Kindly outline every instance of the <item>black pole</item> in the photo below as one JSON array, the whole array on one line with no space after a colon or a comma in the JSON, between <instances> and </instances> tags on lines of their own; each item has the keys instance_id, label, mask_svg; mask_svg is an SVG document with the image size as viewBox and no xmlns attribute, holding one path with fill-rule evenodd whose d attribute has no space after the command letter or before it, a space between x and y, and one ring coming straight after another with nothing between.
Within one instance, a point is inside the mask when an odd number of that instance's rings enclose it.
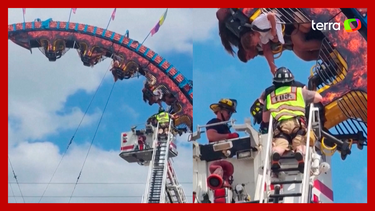
<instances>
[{"instance_id":1,"label":"black pole","mask_svg":"<svg viewBox=\"0 0 375 211\"><path fill-rule=\"evenodd\" d=\"M71 18L72 8L70 11L68 22L69 23Z\"/></svg>"},{"instance_id":2,"label":"black pole","mask_svg":"<svg viewBox=\"0 0 375 211\"><path fill-rule=\"evenodd\" d=\"M150 31L141 44L143 44L149 36L151 33L151 31Z\"/></svg>"},{"instance_id":3,"label":"black pole","mask_svg":"<svg viewBox=\"0 0 375 211\"><path fill-rule=\"evenodd\" d=\"M112 17L112 14L107 25L106 30L107 30L111 21Z\"/></svg>"},{"instance_id":4,"label":"black pole","mask_svg":"<svg viewBox=\"0 0 375 211\"><path fill-rule=\"evenodd\" d=\"M25 24L25 9L22 9L23 17L23 21Z\"/></svg>"}]
</instances>

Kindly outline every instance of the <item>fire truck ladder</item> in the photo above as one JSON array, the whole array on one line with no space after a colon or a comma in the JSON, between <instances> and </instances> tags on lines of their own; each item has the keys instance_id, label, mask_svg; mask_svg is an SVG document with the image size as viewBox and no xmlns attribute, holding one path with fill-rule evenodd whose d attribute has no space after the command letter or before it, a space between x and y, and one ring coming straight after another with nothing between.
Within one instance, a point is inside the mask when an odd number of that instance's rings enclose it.
<instances>
[{"instance_id":1,"label":"fire truck ladder","mask_svg":"<svg viewBox=\"0 0 375 211\"><path fill-rule=\"evenodd\" d=\"M168 161L167 180L167 185L166 190L167 188L168 199L170 203L186 203L186 199L185 194L181 186L178 182L177 177L173 169L171 162L171 160Z\"/></svg>"},{"instance_id":2,"label":"fire truck ladder","mask_svg":"<svg viewBox=\"0 0 375 211\"><path fill-rule=\"evenodd\" d=\"M168 159L169 147L170 143L173 138L171 131L172 119L169 123L168 133L164 135L161 135L158 133L159 129L159 122L154 135L153 150L152 159L149 166L149 171L144 198L143 199L143 203L165 203L166 195L166 181L168 166Z\"/></svg>"},{"instance_id":3,"label":"fire truck ladder","mask_svg":"<svg viewBox=\"0 0 375 211\"><path fill-rule=\"evenodd\" d=\"M287 201L283 198L290 197L299 197L298 202L292 202L295 203L309 203L311 199L311 192L312 188L311 184L312 182L310 176L312 156L313 147L310 147L310 136L315 134L311 134L311 129L314 128L315 133L319 133L318 137L320 137L320 131L319 110L311 104L309 114L306 143L304 172L302 175L302 180L298 180L295 178L292 180L285 180L271 181L271 159L272 148L271 146L273 134L273 120L272 115L270 118L267 141L265 160L265 165L263 168L263 172L260 185L257 190L260 196L259 199L259 203L279 203L280 199L284 201ZM298 171L297 162L294 156L283 156L280 158L281 164L281 168L276 172L294 172ZM292 192L284 193L280 193L280 185L285 184L300 184L300 190ZM291 165L283 166L282 161L289 159L294 163ZM270 194L271 190L271 185L275 186L274 187L274 194Z\"/></svg>"}]
</instances>

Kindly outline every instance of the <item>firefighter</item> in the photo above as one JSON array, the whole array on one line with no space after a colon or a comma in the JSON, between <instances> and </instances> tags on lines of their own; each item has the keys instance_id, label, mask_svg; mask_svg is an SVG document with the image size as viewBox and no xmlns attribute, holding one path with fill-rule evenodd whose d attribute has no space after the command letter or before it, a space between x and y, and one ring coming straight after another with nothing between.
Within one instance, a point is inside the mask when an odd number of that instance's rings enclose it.
<instances>
[{"instance_id":1,"label":"firefighter","mask_svg":"<svg viewBox=\"0 0 375 211\"><path fill-rule=\"evenodd\" d=\"M275 85L271 85L273 86L270 86L264 90L259 98L255 100L255 101L251 107L250 110L251 115L254 117L254 124L261 124L262 120L262 114L265 100L267 95L271 93L271 92L275 90ZM292 86L300 87L306 88L305 84L302 83L298 81L294 80L292 84Z\"/></svg>"},{"instance_id":2,"label":"firefighter","mask_svg":"<svg viewBox=\"0 0 375 211\"><path fill-rule=\"evenodd\" d=\"M159 112L156 116L156 119L159 124L159 129L158 133L161 134L167 134L169 128L169 124L171 117L169 113L165 111L162 107L159 108Z\"/></svg>"},{"instance_id":3,"label":"firefighter","mask_svg":"<svg viewBox=\"0 0 375 211\"><path fill-rule=\"evenodd\" d=\"M227 124L217 124L224 121L228 121L231 117L233 113L236 113L237 101L238 100L232 99L221 99L218 103L214 103L210 105L210 109L215 113L216 117L207 122L207 125L213 124L217 125L213 125L206 127L207 138L209 142L214 142L226 139L231 139L239 137L239 133L231 133L230 129Z\"/></svg>"},{"instance_id":4,"label":"firefighter","mask_svg":"<svg viewBox=\"0 0 375 211\"><path fill-rule=\"evenodd\" d=\"M303 173L304 165L304 155L306 142L307 128L305 113L306 107L312 103L319 103L323 97L318 92L309 90L299 87L293 85L294 81L294 77L290 70L284 67L279 67L276 72L273 79L273 83L275 86L275 90L270 93L266 96L265 104L262 117L263 124L261 124L262 130L267 130L270 116L270 113L274 119L275 124L273 126L272 163L271 170L276 170L280 168L279 160L284 152L290 150L289 146L291 143L291 147L295 153L296 160L298 161L298 168L301 173Z\"/></svg>"}]
</instances>

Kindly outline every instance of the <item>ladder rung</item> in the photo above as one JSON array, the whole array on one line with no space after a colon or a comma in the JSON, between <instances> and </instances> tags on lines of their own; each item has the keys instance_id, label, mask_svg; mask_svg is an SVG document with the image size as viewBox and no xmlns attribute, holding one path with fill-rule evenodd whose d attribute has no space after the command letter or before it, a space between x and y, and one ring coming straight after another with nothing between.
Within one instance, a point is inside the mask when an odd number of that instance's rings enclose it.
<instances>
[{"instance_id":1,"label":"ladder rung","mask_svg":"<svg viewBox=\"0 0 375 211\"><path fill-rule=\"evenodd\" d=\"M259 203L259 200L256 200L252 201L245 201L241 203ZM271 198L267 201L269 202L273 202L274 200L275 199ZM264 200L263 199L263 201L264 201Z\"/></svg>"},{"instance_id":2,"label":"ladder rung","mask_svg":"<svg viewBox=\"0 0 375 211\"><path fill-rule=\"evenodd\" d=\"M273 194L268 197L272 198L276 198L289 197L298 197L302 195L301 193L288 193L286 194Z\"/></svg>"},{"instance_id":3,"label":"ladder rung","mask_svg":"<svg viewBox=\"0 0 375 211\"><path fill-rule=\"evenodd\" d=\"M275 172L288 171L299 171L299 169L297 168L283 168L285 169L282 168L280 169L274 170Z\"/></svg>"},{"instance_id":4,"label":"ladder rung","mask_svg":"<svg viewBox=\"0 0 375 211\"><path fill-rule=\"evenodd\" d=\"M277 181L271 182L272 185L279 184L292 184L297 183L295 184L300 183L302 183L302 180L291 180L289 181Z\"/></svg>"},{"instance_id":5,"label":"ladder rung","mask_svg":"<svg viewBox=\"0 0 375 211\"><path fill-rule=\"evenodd\" d=\"M296 159L295 156L282 156L281 155L280 160L283 159Z\"/></svg>"}]
</instances>

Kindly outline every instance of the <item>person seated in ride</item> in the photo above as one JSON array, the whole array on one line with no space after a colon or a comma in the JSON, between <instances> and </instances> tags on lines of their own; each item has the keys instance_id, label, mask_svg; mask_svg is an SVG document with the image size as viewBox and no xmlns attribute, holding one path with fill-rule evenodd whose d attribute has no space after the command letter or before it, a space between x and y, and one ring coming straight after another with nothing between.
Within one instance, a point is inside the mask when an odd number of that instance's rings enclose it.
<instances>
[{"instance_id":1,"label":"person seated in ride","mask_svg":"<svg viewBox=\"0 0 375 211\"><path fill-rule=\"evenodd\" d=\"M159 129L158 133L161 134L166 134L168 133L169 125L171 117L169 113L165 111L162 107L159 108L159 112L160 113L156 114L156 119L159 124Z\"/></svg>"},{"instance_id":2,"label":"person seated in ride","mask_svg":"<svg viewBox=\"0 0 375 211\"><path fill-rule=\"evenodd\" d=\"M166 90L163 95L162 97L162 101L168 106L167 110L168 112L174 119L178 117L176 114L177 110L177 108L176 108L178 100L177 99L170 91Z\"/></svg>"},{"instance_id":3,"label":"person seated in ride","mask_svg":"<svg viewBox=\"0 0 375 211\"><path fill-rule=\"evenodd\" d=\"M225 21L227 17L230 13L229 8L221 8L217 11L216 15L219 22L219 33L222 44L227 52L233 56L234 54L233 46L237 46L239 50L237 54L239 58L242 62L246 62L252 59L257 55L263 55L265 56L270 66L271 72L274 73L276 67L274 60L271 46L278 44L273 41L280 41L278 37L276 38L271 35L275 34L275 30L271 33L271 23L268 19L272 20L276 18L276 15L272 15L275 13L265 13L255 19L252 24L256 26L251 29L249 29L245 32L241 34L239 38L234 35L226 26ZM305 61L312 61L318 59L319 51L324 35L319 31L315 30L311 30L311 23L306 23L306 20L302 19L301 14L293 14L300 19L299 23L294 23L294 25L285 25L285 35L290 36L292 44L286 43L283 44L283 49L293 50L296 56ZM269 43L264 46L259 37L261 34L259 31L266 34L268 29L268 35L272 36L272 41L264 39L262 41ZM254 56L250 56L241 51L240 46L242 46L247 51L251 51L250 55L256 55ZM255 46L259 47L259 44L266 49L258 50L258 54L255 53ZM261 27L268 26L268 28L261 28ZM278 42L280 46L283 42ZM276 31L276 35L280 32ZM285 41L283 37L280 39ZM253 42L253 36L255 37Z\"/></svg>"},{"instance_id":4,"label":"person seated in ride","mask_svg":"<svg viewBox=\"0 0 375 211\"><path fill-rule=\"evenodd\" d=\"M234 51L232 46L235 46L239 48L239 57L242 62L247 61L255 57L257 54L255 49L258 44L261 44L262 48L263 54L266 58L270 66L271 72L274 73L276 68L274 62L273 53L271 49L269 41L270 39L277 42L284 44L284 40L282 35L282 31L281 24L276 22L276 17L274 13L266 14L262 14L253 21L252 25L253 25L252 29L248 29L247 32L242 33L239 38L237 37L226 28L225 20L230 13L229 8L222 8L217 11L216 15L219 21L219 33L221 40L222 44L227 52L234 56ZM245 51L251 51L252 56L246 57L248 56L245 52L241 52L241 44Z\"/></svg>"},{"instance_id":5,"label":"person seated in ride","mask_svg":"<svg viewBox=\"0 0 375 211\"><path fill-rule=\"evenodd\" d=\"M312 23L307 19L306 19L304 15L297 11L292 14L296 23L293 24L294 28L290 36L293 47L293 51L295 55L304 61L313 61L318 59L321 47L322 47L322 42L325 36L321 31L312 29Z\"/></svg>"},{"instance_id":6,"label":"person seated in ride","mask_svg":"<svg viewBox=\"0 0 375 211\"><path fill-rule=\"evenodd\" d=\"M290 70L284 67L282 67L277 69L276 73L273 80L276 89L266 96L265 105L263 111L262 121L265 123L260 130L264 131L268 129L270 114L276 123L273 126L272 161L271 169L276 170L280 168L279 160L285 151L289 151L290 143L292 148L295 153L296 160L298 161L298 168L301 173L303 173L304 167L304 157L307 134L307 127L305 114L306 110L306 107L312 103L319 103L323 97L317 92L293 86L294 77Z\"/></svg>"},{"instance_id":7,"label":"person seated in ride","mask_svg":"<svg viewBox=\"0 0 375 211\"><path fill-rule=\"evenodd\" d=\"M151 90L150 90L146 87L145 87L142 89L143 97L144 102L148 102L149 105L154 105L152 104L156 103L153 99L153 94Z\"/></svg>"},{"instance_id":8,"label":"person seated in ride","mask_svg":"<svg viewBox=\"0 0 375 211\"><path fill-rule=\"evenodd\" d=\"M162 101L166 103L169 106L171 106L177 102L177 100L175 96L170 92L168 91L169 90L165 91L163 96L162 97Z\"/></svg>"},{"instance_id":9,"label":"person seated in ride","mask_svg":"<svg viewBox=\"0 0 375 211\"><path fill-rule=\"evenodd\" d=\"M238 100L232 99L221 99L218 103L214 103L210 105L210 109L215 113L216 117L207 122L207 125L228 121L231 117L233 113L236 113L237 101ZM214 142L223 140L227 139L231 139L239 137L239 133L231 133L230 129L227 124L216 124L218 125L213 125L206 127L206 132L208 141L210 142Z\"/></svg>"},{"instance_id":10,"label":"person seated in ride","mask_svg":"<svg viewBox=\"0 0 375 211\"><path fill-rule=\"evenodd\" d=\"M163 97L163 91L160 89L158 88L153 91L153 96L154 102L156 102L159 106L160 107L162 106L162 102L161 104Z\"/></svg>"},{"instance_id":11,"label":"person seated in ride","mask_svg":"<svg viewBox=\"0 0 375 211\"><path fill-rule=\"evenodd\" d=\"M156 103L160 106L158 107L162 107L161 101L162 102L161 98L163 97L163 91L160 89L155 89L155 87L150 85L148 81L147 80L144 82L144 86L142 90L143 95L143 99L146 103L147 101L149 105L154 105L152 104Z\"/></svg>"},{"instance_id":12,"label":"person seated in ride","mask_svg":"<svg viewBox=\"0 0 375 211\"><path fill-rule=\"evenodd\" d=\"M298 12L294 12L293 16L296 22L297 23L293 23L293 28L289 27L292 25L287 25L286 28L288 28L287 32L287 36L289 36L292 44L292 49L296 56L305 61L310 61L317 60L324 36L319 30L312 30L312 24ZM263 51L265 51L265 56L268 62L272 62L272 59L268 61L266 54L270 54L268 51L268 46L264 46L266 39L262 40L262 34L259 34L257 31L259 27L267 27L267 21L265 17L266 14L262 14L251 23L257 27L253 27L253 32L247 33L247 36L241 36L241 43L247 51L249 47L256 45L259 41L262 45ZM275 39L270 37L270 42L278 42ZM284 43L278 38L281 44L285 44ZM267 17L271 14L273 13L267 13Z\"/></svg>"},{"instance_id":13,"label":"person seated in ride","mask_svg":"<svg viewBox=\"0 0 375 211\"><path fill-rule=\"evenodd\" d=\"M251 26L252 31L247 32L241 36L241 44L245 50L250 50L260 44L262 48L264 56L269 64L271 72L274 75L276 68L274 57L271 47L271 41L276 43L280 43L281 45L285 44L285 43L282 31L282 26L275 13L263 13L256 18L252 23L252 28Z\"/></svg>"},{"instance_id":14,"label":"person seated in ride","mask_svg":"<svg viewBox=\"0 0 375 211\"><path fill-rule=\"evenodd\" d=\"M241 62L246 63L250 60L255 58L255 57L259 55L263 55L263 53L262 49L256 48L258 47L251 48L247 50L245 50L241 45L238 47L237 56Z\"/></svg>"}]
</instances>

